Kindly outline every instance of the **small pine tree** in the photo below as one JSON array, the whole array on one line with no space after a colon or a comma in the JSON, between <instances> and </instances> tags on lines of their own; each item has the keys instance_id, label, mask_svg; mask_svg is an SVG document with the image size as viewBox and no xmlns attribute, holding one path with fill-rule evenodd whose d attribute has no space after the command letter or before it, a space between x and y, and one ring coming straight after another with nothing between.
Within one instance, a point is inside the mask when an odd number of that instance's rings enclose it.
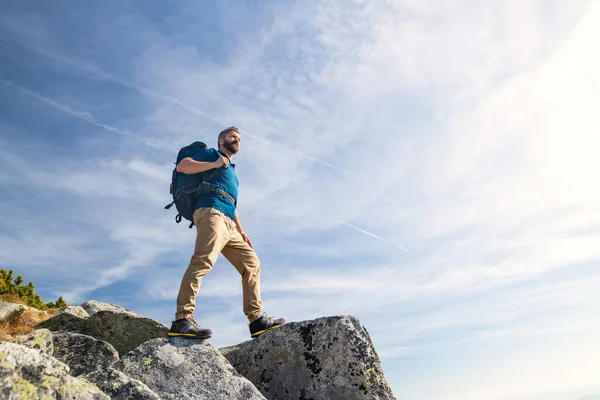
<instances>
[{"instance_id":1,"label":"small pine tree","mask_svg":"<svg viewBox=\"0 0 600 400\"><path fill-rule=\"evenodd\" d=\"M40 310L44 310L48 308L58 308L65 307L68 305L62 297L60 297L54 302L44 303L40 297L40 296L35 293L35 288L33 282L31 281L26 285L22 285L24 281L23 277L19 274L15 279L13 270L7 271L3 269L0 269L0 296L15 296L21 299L29 306Z\"/></svg>"},{"instance_id":2,"label":"small pine tree","mask_svg":"<svg viewBox=\"0 0 600 400\"><path fill-rule=\"evenodd\" d=\"M62 308L68 306L68 305L61 295L55 302L50 302L45 305L49 308Z\"/></svg>"}]
</instances>

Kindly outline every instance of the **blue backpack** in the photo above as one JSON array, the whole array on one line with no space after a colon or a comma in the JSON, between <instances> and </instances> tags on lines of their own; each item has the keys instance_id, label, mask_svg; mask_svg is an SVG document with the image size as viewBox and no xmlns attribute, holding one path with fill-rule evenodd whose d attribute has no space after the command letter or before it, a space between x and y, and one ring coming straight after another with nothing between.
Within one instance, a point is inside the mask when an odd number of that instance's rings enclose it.
<instances>
[{"instance_id":1,"label":"blue backpack","mask_svg":"<svg viewBox=\"0 0 600 400\"><path fill-rule=\"evenodd\" d=\"M170 193L174 200L164 208L169 210L174 204L178 212L175 218L176 222L180 223L183 218L191 222L188 228L194 227L193 214L198 200L200 196L207 195L213 192L222 195L230 200L236 205L235 199L226 192L210 183L223 169L223 167L206 171L202 173L192 174L179 173L175 167L172 174L172 180L170 186ZM191 157L200 151L208 148L205 143L196 141L191 144L180 149L176 162L176 167L183 158Z\"/></svg>"}]
</instances>

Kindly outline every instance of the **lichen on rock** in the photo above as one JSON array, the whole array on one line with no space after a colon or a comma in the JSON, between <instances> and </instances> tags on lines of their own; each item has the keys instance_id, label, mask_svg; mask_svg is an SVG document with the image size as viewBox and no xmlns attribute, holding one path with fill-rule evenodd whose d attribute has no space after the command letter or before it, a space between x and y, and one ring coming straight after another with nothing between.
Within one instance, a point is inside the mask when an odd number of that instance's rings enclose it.
<instances>
[{"instance_id":1,"label":"lichen on rock","mask_svg":"<svg viewBox=\"0 0 600 400\"><path fill-rule=\"evenodd\" d=\"M219 352L216 348L207 342L181 338L165 339L167 338L149 340L126 355L117 363L112 366L127 375L144 383L163 399L223 400L236 399L265 399L254 385L238 373Z\"/></svg>"},{"instance_id":2,"label":"lichen on rock","mask_svg":"<svg viewBox=\"0 0 600 400\"><path fill-rule=\"evenodd\" d=\"M72 332L94 337L109 343L116 349L121 356L132 350L145 341L155 338L167 336L168 327L160 322L140 316L137 314L121 308L123 311L97 310L88 317L84 318L68 313L62 313L39 324L35 328L45 328L54 332L61 331Z\"/></svg>"},{"instance_id":3,"label":"lichen on rock","mask_svg":"<svg viewBox=\"0 0 600 400\"><path fill-rule=\"evenodd\" d=\"M73 376L77 376L106 368L119 360L118 352L112 345L105 341L99 340L93 337L81 334L70 332L56 332L52 335L54 346L54 357L68 365Z\"/></svg>"},{"instance_id":4,"label":"lichen on rock","mask_svg":"<svg viewBox=\"0 0 600 400\"><path fill-rule=\"evenodd\" d=\"M0 398L9 400L34 399L65 399L96 400L109 400L110 398L97 387L89 382L69 375L69 366L39 351L12 342L1 342L0 347Z\"/></svg>"},{"instance_id":5,"label":"lichen on rock","mask_svg":"<svg viewBox=\"0 0 600 400\"><path fill-rule=\"evenodd\" d=\"M120 371L109 367L108 369L92 372L81 377L97 385L102 391L110 396L112 400L128 400L132 399L139 400L160 400L160 397L144 384L140 381L132 378Z\"/></svg>"},{"instance_id":6,"label":"lichen on rock","mask_svg":"<svg viewBox=\"0 0 600 400\"><path fill-rule=\"evenodd\" d=\"M52 333L46 329L38 329L24 335L16 336L10 341L24 346L35 349L52 356L54 352Z\"/></svg>"},{"instance_id":7,"label":"lichen on rock","mask_svg":"<svg viewBox=\"0 0 600 400\"><path fill-rule=\"evenodd\" d=\"M288 323L257 338L237 345L220 349L222 353L241 374L253 382L265 397L271 399L287 398L312 399L395 399L384 375L381 363L366 329L353 316L333 316L308 321Z\"/></svg>"}]
</instances>

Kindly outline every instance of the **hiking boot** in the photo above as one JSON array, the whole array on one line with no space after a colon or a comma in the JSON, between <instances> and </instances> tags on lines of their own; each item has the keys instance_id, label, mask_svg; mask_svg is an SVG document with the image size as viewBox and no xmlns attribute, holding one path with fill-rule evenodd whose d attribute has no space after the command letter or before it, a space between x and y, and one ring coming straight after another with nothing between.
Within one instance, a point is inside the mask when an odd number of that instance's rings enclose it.
<instances>
[{"instance_id":1,"label":"hiking boot","mask_svg":"<svg viewBox=\"0 0 600 400\"><path fill-rule=\"evenodd\" d=\"M252 338L254 338L266 332L267 331L278 327L285 323L285 319L281 318L275 319L267 316L267 314L263 312L262 316L253 322L249 324L250 333Z\"/></svg>"},{"instance_id":2,"label":"hiking boot","mask_svg":"<svg viewBox=\"0 0 600 400\"><path fill-rule=\"evenodd\" d=\"M192 319L183 318L172 322L171 328L168 332L168 337L187 337L197 339L206 339L211 337L212 333L211 329L202 328Z\"/></svg>"}]
</instances>

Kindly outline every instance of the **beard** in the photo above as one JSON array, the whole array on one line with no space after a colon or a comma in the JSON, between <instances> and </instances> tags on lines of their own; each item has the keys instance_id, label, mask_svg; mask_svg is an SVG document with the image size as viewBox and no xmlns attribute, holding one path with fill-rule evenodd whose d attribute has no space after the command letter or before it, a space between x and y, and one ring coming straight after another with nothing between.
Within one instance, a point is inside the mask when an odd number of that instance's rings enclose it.
<instances>
[{"instance_id":1,"label":"beard","mask_svg":"<svg viewBox=\"0 0 600 400\"><path fill-rule=\"evenodd\" d=\"M225 141L225 143L223 143L223 147L229 151L230 153L235 154L239 151L239 143L235 141Z\"/></svg>"}]
</instances>

